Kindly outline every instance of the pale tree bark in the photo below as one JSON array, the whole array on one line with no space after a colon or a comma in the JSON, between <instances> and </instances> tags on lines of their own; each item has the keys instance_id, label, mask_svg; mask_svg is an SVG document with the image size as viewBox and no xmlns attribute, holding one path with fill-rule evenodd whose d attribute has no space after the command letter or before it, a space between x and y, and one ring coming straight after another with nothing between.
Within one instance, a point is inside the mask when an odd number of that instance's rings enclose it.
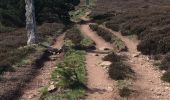
<instances>
[{"instance_id":1,"label":"pale tree bark","mask_svg":"<svg viewBox=\"0 0 170 100\"><path fill-rule=\"evenodd\" d=\"M25 0L26 7L25 5L26 12L25 17L26 15L26 27L28 39L27 41L27 45L31 45L36 43L36 26L35 15L34 0Z\"/></svg>"},{"instance_id":2,"label":"pale tree bark","mask_svg":"<svg viewBox=\"0 0 170 100\"><path fill-rule=\"evenodd\" d=\"M90 4L90 0L86 0L86 5L88 6Z\"/></svg>"}]
</instances>

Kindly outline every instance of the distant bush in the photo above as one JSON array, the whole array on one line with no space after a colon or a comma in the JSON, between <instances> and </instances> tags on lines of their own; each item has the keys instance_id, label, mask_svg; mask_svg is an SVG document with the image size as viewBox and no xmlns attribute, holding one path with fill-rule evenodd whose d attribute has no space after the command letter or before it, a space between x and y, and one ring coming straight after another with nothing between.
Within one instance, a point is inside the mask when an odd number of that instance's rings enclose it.
<instances>
[{"instance_id":1,"label":"distant bush","mask_svg":"<svg viewBox=\"0 0 170 100\"><path fill-rule=\"evenodd\" d=\"M97 23L100 24L102 24L106 21L110 20L113 15L110 11L110 14L109 12L105 14L96 14L98 15L94 14L96 15L92 14L91 16L92 20Z\"/></svg>"}]
</instances>

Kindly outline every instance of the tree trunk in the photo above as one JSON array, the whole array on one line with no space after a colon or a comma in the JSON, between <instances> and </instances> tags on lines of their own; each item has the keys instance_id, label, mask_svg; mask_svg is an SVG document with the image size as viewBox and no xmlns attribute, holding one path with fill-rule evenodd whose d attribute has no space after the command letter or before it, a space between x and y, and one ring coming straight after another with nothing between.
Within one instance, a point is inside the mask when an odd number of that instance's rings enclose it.
<instances>
[{"instance_id":1,"label":"tree trunk","mask_svg":"<svg viewBox=\"0 0 170 100\"><path fill-rule=\"evenodd\" d=\"M90 5L90 0L86 0L86 4L87 6Z\"/></svg>"},{"instance_id":2,"label":"tree trunk","mask_svg":"<svg viewBox=\"0 0 170 100\"><path fill-rule=\"evenodd\" d=\"M25 0L26 7L25 5L26 12L25 17L26 15L26 27L28 39L27 41L27 45L35 44L36 42L36 26L35 15L34 0Z\"/></svg>"}]
</instances>

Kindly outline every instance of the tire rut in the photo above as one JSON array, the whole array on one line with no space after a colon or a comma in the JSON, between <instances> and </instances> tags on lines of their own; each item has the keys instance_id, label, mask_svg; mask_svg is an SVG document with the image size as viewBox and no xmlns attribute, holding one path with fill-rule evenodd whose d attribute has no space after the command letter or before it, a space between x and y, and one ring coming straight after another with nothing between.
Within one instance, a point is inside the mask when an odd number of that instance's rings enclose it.
<instances>
[{"instance_id":1,"label":"tire rut","mask_svg":"<svg viewBox=\"0 0 170 100\"><path fill-rule=\"evenodd\" d=\"M103 62L102 59L108 53L106 53L88 52L86 56L86 61L87 77L88 81L87 82L87 86L88 88L86 100L112 100L118 96L117 91L117 89L115 87L115 82L109 78L108 74L100 64L101 63ZM82 33L88 37L96 43L96 47L98 50L96 51L101 52L105 49L103 48L108 48L112 50L113 48L113 46L109 43L105 41L99 36L89 28L89 24L84 24L80 26L80 31L81 29Z\"/></svg>"},{"instance_id":2,"label":"tire rut","mask_svg":"<svg viewBox=\"0 0 170 100\"><path fill-rule=\"evenodd\" d=\"M162 73L157 67L153 65L153 61L150 60L148 56L143 55L139 52L137 50L137 46L139 42L133 43L135 42L126 37L121 35L121 33L117 32L115 32L103 26L103 27L111 32L123 41L125 42L126 46L127 46L129 51L124 54L127 55L129 59L127 61L131 66L132 64L132 69L135 71L136 75L136 79L133 83L134 89L136 91L134 95L128 99L133 100L170 100L170 84L166 83L162 81L161 82L160 76L161 78ZM136 99L137 98L139 99Z\"/></svg>"},{"instance_id":3,"label":"tire rut","mask_svg":"<svg viewBox=\"0 0 170 100\"><path fill-rule=\"evenodd\" d=\"M20 98L19 100L40 100L41 95L40 88L44 87L45 86L49 85L51 79L51 75L54 69L57 62L56 61L59 57L60 59L60 55L59 55L53 55L49 57L50 59L50 60L45 62L43 67L39 70L38 75L27 84L26 85L24 88L23 94ZM55 44L51 46L54 48L61 48L64 42L64 34L61 35L57 38L55 43L53 43ZM55 56L55 60L54 57L54 56Z\"/></svg>"}]
</instances>

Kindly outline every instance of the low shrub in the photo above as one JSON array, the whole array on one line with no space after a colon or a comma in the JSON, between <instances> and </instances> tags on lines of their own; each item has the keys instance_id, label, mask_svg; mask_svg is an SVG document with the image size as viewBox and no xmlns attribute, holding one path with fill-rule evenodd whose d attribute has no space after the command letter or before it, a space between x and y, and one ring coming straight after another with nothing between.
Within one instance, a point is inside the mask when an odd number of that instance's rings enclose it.
<instances>
[{"instance_id":1,"label":"low shrub","mask_svg":"<svg viewBox=\"0 0 170 100\"><path fill-rule=\"evenodd\" d=\"M76 100L81 99L85 94L86 85L85 87L86 82L86 78L85 59L85 53L87 53L83 50L80 50L75 47L77 46L82 47L86 47L91 46L94 42L92 41L88 38L82 35L80 31L79 31L77 27L74 27L67 31L66 34L64 46L64 52L65 52L63 61L57 64L57 66L53 72L51 78L55 83L56 81L56 86L60 88L60 91L55 91L52 93L46 93L46 94L42 96L43 100L50 99L60 99Z\"/></svg>"},{"instance_id":2,"label":"low shrub","mask_svg":"<svg viewBox=\"0 0 170 100\"><path fill-rule=\"evenodd\" d=\"M169 44L170 38L169 34L159 34L155 35L151 34L147 34L149 35L145 36L144 40L143 38L142 40L139 44L137 48L138 50L145 54L153 54L166 53L170 51L170 47Z\"/></svg>"},{"instance_id":3,"label":"low shrub","mask_svg":"<svg viewBox=\"0 0 170 100\"><path fill-rule=\"evenodd\" d=\"M122 80L130 78L132 78L132 76L134 73L134 72L130 67L129 65L125 64L122 62L112 62L112 63L109 68L109 75L112 79L117 80Z\"/></svg>"},{"instance_id":4,"label":"low shrub","mask_svg":"<svg viewBox=\"0 0 170 100\"><path fill-rule=\"evenodd\" d=\"M105 25L106 27L113 30L114 31L119 31L119 25L111 22L107 22Z\"/></svg>"},{"instance_id":5,"label":"low shrub","mask_svg":"<svg viewBox=\"0 0 170 100\"><path fill-rule=\"evenodd\" d=\"M93 31L97 31L98 29L98 25L96 24L90 24L89 26Z\"/></svg>"},{"instance_id":6,"label":"low shrub","mask_svg":"<svg viewBox=\"0 0 170 100\"><path fill-rule=\"evenodd\" d=\"M170 71L166 71L168 72L165 72L161 78L161 80L165 81L166 82L170 82Z\"/></svg>"},{"instance_id":7,"label":"low shrub","mask_svg":"<svg viewBox=\"0 0 170 100\"><path fill-rule=\"evenodd\" d=\"M110 77L115 80L122 80L130 78L133 78L134 72L129 65L128 65L122 61L123 59L119 56L114 53L110 53L110 54L104 57L103 60L107 61L111 61L112 63L109 67L109 71L108 72Z\"/></svg>"},{"instance_id":8,"label":"low shrub","mask_svg":"<svg viewBox=\"0 0 170 100\"><path fill-rule=\"evenodd\" d=\"M110 14L109 12L105 14L94 14L96 15L92 14L91 17L92 19L95 23L102 24L106 21L110 20L113 15L110 11Z\"/></svg>"},{"instance_id":9,"label":"low shrub","mask_svg":"<svg viewBox=\"0 0 170 100\"><path fill-rule=\"evenodd\" d=\"M72 41L75 45L79 45L83 39L83 37L79 29L75 26L74 27L70 29L70 30L66 32L65 38L67 41L67 39Z\"/></svg>"},{"instance_id":10,"label":"low shrub","mask_svg":"<svg viewBox=\"0 0 170 100\"><path fill-rule=\"evenodd\" d=\"M85 91L86 87L85 85L86 81L86 77L85 62L85 53L86 52L82 51L75 50L70 47L65 54L64 59L63 61L58 64L55 70L52 74L52 80L56 82L58 84L56 84L60 89L60 91L59 92L47 93L45 95L44 94L42 98L45 98L42 100L52 99L63 100L63 99L73 100L77 100L81 98L85 95Z\"/></svg>"},{"instance_id":11,"label":"low shrub","mask_svg":"<svg viewBox=\"0 0 170 100\"><path fill-rule=\"evenodd\" d=\"M90 27L93 31L96 31L98 35L102 37L102 38L108 42L111 42L112 38L112 33L109 32L102 28L97 25L98 26L91 24Z\"/></svg>"},{"instance_id":12,"label":"low shrub","mask_svg":"<svg viewBox=\"0 0 170 100\"><path fill-rule=\"evenodd\" d=\"M113 52L109 54L104 57L103 60L106 61L116 62L120 62L121 59L120 56L117 55Z\"/></svg>"},{"instance_id":13,"label":"low shrub","mask_svg":"<svg viewBox=\"0 0 170 100\"><path fill-rule=\"evenodd\" d=\"M55 70L52 75L52 80L59 82L59 84L57 85L64 87L68 87L66 88L80 84L84 84L85 80L85 62L84 64L85 59L84 55L85 53L81 51L76 51L72 50L72 51L67 52L65 55L64 61L58 64L56 69Z\"/></svg>"},{"instance_id":14,"label":"low shrub","mask_svg":"<svg viewBox=\"0 0 170 100\"><path fill-rule=\"evenodd\" d=\"M91 49L96 49L95 46L95 45L94 41L93 41L87 37L84 36L84 38L81 42L80 44L81 44L82 49L86 50Z\"/></svg>"},{"instance_id":15,"label":"low shrub","mask_svg":"<svg viewBox=\"0 0 170 100\"><path fill-rule=\"evenodd\" d=\"M160 68L162 70L166 70L170 69L170 53L166 54L166 55L163 59L161 63Z\"/></svg>"},{"instance_id":16,"label":"low shrub","mask_svg":"<svg viewBox=\"0 0 170 100\"><path fill-rule=\"evenodd\" d=\"M72 28L67 32L66 33L65 39L67 43L65 44L68 45L72 45L73 48L81 50L91 49L95 49L95 45L94 47L95 44L92 40L87 37L83 36L79 29L75 26L75 27Z\"/></svg>"},{"instance_id":17,"label":"low shrub","mask_svg":"<svg viewBox=\"0 0 170 100\"><path fill-rule=\"evenodd\" d=\"M121 97L129 97L131 93L131 91L129 87L130 87L127 81L125 80L119 80L117 84L118 84L119 94Z\"/></svg>"},{"instance_id":18,"label":"low shrub","mask_svg":"<svg viewBox=\"0 0 170 100\"><path fill-rule=\"evenodd\" d=\"M10 69L14 69L11 67L16 64L17 63L18 63L24 58L32 53L34 53L36 51L35 47L26 47L28 48L23 48L12 51L4 54L0 54L0 58L4 58L3 57L6 59L2 59L0 62L0 67L2 68L0 73L2 73L2 71L10 71ZM5 70L4 68L3 65L4 66L6 66Z\"/></svg>"},{"instance_id":19,"label":"low shrub","mask_svg":"<svg viewBox=\"0 0 170 100\"><path fill-rule=\"evenodd\" d=\"M112 33L109 31L103 28L98 26L99 25L91 24L90 27L93 31L97 31L95 32L100 36L106 41L114 44L115 46L115 50L120 51L127 51L127 47L125 46L124 42Z\"/></svg>"}]
</instances>

